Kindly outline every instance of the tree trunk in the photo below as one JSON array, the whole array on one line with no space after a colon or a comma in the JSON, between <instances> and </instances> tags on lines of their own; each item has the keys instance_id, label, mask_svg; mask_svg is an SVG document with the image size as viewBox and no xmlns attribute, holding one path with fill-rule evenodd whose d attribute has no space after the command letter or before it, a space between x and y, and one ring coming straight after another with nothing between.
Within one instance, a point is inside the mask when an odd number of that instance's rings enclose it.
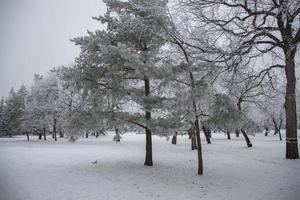
<instances>
[{"instance_id":1,"label":"tree trunk","mask_svg":"<svg viewBox=\"0 0 300 200\"><path fill-rule=\"evenodd\" d=\"M294 60L296 51L296 47L295 46L293 51L291 46L286 44L284 51L286 64L285 69L287 83L286 90L285 100L286 122L286 158L289 159L298 159L299 157L298 147L297 136L297 116L296 111L295 90L295 85L296 81L295 74L295 65ZM295 44L290 44L293 45Z\"/></svg>"},{"instance_id":2,"label":"tree trunk","mask_svg":"<svg viewBox=\"0 0 300 200\"><path fill-rule=\"evenodd\" d=\"M59 137L62 138L64 137L64 135L62 131L60 129L59 133Z\"/></svg>"},{"instance_id":3,"label":"tree trunk","mask_svg":"<svg viewBox=\"0 0 300 200\"><path fill-rule=\"evenodd\" d=\"M265 136L268 136L269 131L268 127L265 127Z\"/></svg>"},{"instance_id":4,"label":"tree trunk","mask_svg":"<svg viewBox=\"0 0 300 200\"><path fill-rule=\"evenodd\" d=\"M231 139L230 132L231 131L226 131L228 141L229 140Z\"/></svg>"},{"instance_id":5,"label":"tree trunk","mask_svg":"<svg viewBox=\"0 0 300 200\"><path fill-rule=\"evenodd\" d=\"M26 131L27 141L29 141L30 140L29 135L28 131L27 133Z\"/></svg>"},{"instance_id":6,"label":"tree trunk","mask_svg":"<svg viewBox=\"0 0 300 200\"><path fill-rule=\"evenodd\" d=\"M211 141L209 136L208 129L204 126L202 126L202 129L204 133L207 143L207 144L211 144Z\"/></svg>"},{"instance_id":7,"label":"tree trunk","mask_svg":"<svg viewBox=\"0 0 300 200\"><path fill-rule=\"evenodd\" d=\"M44 140L46 140L46 128L44 126L43 129Z\"/></svg>"},{"instance_id":8,"label":"tree trunk","mask_svg":"<svg viewBox=\"0 0 300 200\"><path fill-rule=\"evenodd\" d=\"M246 141L247 145L249 148L252 147L252 144L246 133L247 132L243 129L241 129L242 134L244 137Z\"/></svg>"},{"instance_id":9,"label":"tree trunk","mask_svg":"<svg viewBox=\"0 0 300 200\"><path fill-rule=\"evenodd\" d=\"M188 130L188 131L191 141L191 150L193 150L197 149L196 135L194 125Z\"/></svg>"},{"instance_id":10,"label":"tree trunk","mask_svg":"<svg viewBox=\"0 0 300 200\"><path fill-rule=\"evenodd\" d=\"M87 130L85 136L87 139L89 135L88 131Z\"/></svg>"},{"instance_id":11,"label":"tree trunk","mask_svg":"<svg viewBox=\"0 0 300 200\"><path fill-rule=\"evenodd\" d=\"M240 131L237 127L234 132L235 132L236 137L239 137Z\"/></svg>"},{"instance_id":12,"label":"tree trunk","mask_svg":"<svg viewBox=\"0 0 300 200\"><path fill-rule=\"evenodd\" d=\"M39 138L37 139L41 140L42 138L42 130L40 129L36 130L38 131L38 136Z\"/></svg>"},{"instance_id":13,"label":"tree trunk","mask_svg":"<svg viewBox=\"0 0 300 200\"><path fill-rule=\"evenodd\" d=\"M272 119L274 126L274 134L275 136L278 132L278 128L276 120L274 116L273 115Z\"/></svg>"},{"instance_id":14,"label":"tree trunk","mask_svg":"<svg viewBox=\"0 0 300 200\"><path fill-rule=\"evenodd\" d=\"M174 135L173 133L172 142L171 143L175 145L177 144L177 132L175 131Z\"/></svg>"},{"instance_id":15,"label":"tree trunk","mask_svg":"<svg viewBox=\"0 0 300 200\"><path fill-rule=\"evenodd\" d=\"M211 140L212 135L211 134L211 130L208 126L207 131L208 135Z\"/></svg>"},{"instance_id":16,"label":"tree trunk","mask_svg":"<svg viewBox=\"0 0 300 200\"><path fill-rule=\"evenodd\" d=\"M57 136L56 123L56 118L54 119L53 128L54 140L57 141Z\"/></svg>"},{"instance_id":17,"label":"tree trunk","mask_svg":"<svg viewBox=\"0 0 300 200\"><path fill-rule=\"evenodd\" d=\"M147 124L151 119L151 114L150 109L147 104L146 106L146 110L145 114L146 120L146 126L145 130L146 134L146 152L145 161L144 165L149 166L153 166L152 153L152 134L150 129L148 129ZM145 91L145 96L147 97L150 93L150 82L147 76L144 77Z\"/></svg>"},{"instance_id":18,"label":"tree trunk","mask_svg":"<svg viewBox=\"0 0 300 200\"><path fill-rule=\"evenodd\" d=\"M116 142L120 142L120 137L121 139L118 128L115 128L115 135L114 139Z\"/></svg>"},{"instance_id":19,"label":"tree trunk","mask_svg":"<svg viewBox=\"0 0 300 200\"><path fill-rule=\"evenodd\" d=\"M195 125L196 131L198 151L198 174L201 175L203 174L203 168L202 153L202 148L200 134L200 129L198 115L196 115ZM194 105L196 105L195 103L194 101Z\"/></svg>"}]
</instances>

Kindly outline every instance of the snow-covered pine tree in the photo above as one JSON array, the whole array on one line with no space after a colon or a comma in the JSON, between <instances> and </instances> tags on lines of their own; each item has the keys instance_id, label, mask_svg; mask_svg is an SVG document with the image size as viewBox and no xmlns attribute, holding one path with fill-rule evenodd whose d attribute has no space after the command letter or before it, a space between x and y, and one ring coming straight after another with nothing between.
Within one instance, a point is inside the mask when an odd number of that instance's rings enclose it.
<instances>
[{"instance_id":1,"label":"snow-covered pine tree","mask_svg":"<svg viewBox=\"0 0 300 200\"><path fill-rule=\"evenodd\" d=\"M81 46L82 51L80 56L77 60L77 66L84 75L84 79L94 85L98 85L116 99L118 99L118 104L123 104L123 107L114 108L114 112L119 111L118 115L109 115L116 120L120 120L134 124L146 131L146 150L145 165L153 166L152 153L152 133L151 128L152 120L152 111L158 108L163 99L153 93L154 88L152 83L159 74L158 60L158 55L160 48L164 45L165 41L163 37L163 28L159 26L159 22L167 19L166 0L131 0L127 1L113 0L105 0L104 2L108 9L107 13L103 16L95 18L107 26L106 30L93 33L89 32L88 36L72 40L77 44Z\"/></svg>"}]
</instances>

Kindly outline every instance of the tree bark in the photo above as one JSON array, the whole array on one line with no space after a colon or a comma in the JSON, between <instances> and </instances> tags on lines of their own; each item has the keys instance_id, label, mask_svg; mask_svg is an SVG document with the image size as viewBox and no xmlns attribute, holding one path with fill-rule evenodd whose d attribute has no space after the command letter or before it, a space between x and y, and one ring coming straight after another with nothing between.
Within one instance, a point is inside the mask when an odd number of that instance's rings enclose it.
<instances>
[{"instance_id":1,"label":"tree bark","mask_svg":"<svg viewBox=\"0 0 300 200\"><path fill-rule=\"evenodd\" d=\"M42 138L42 130L40 129L36 130L38 131L38 136L39 138L37 139L41 140Z\"/></svg>"},{"instance_id":2,"label":"tree bark","mask_svg":"<svg viewBox=\"0 0 300 200\"><path fill-rule=\"evenodd\" d=\"M226 131L228 141L229 140L231 139L230 132L231 131Z\"/></svg>"},{"instance_id":3,"label":"tree bark","mask_svg":"<svg viewBox=\"0 0 300 200\"><path fill-rule=\"evenodd\" d=\"M188 131L191 141L191 150L193 150L197 149L196 135L194 125L188 130Z\"/></svg>"},{"instance_id":4,"label":"tree bark","mask_svg":"<svg viewBox=\"0 0 300 200\"><path fill-rule=\"evenodd\" d=\"M27 133L26 131L27 141L29 141L30 140L29 135L28 131Z\"/></svg>"},{"instance_id":5,"label":"tree bark","mask_svg":"<svg viewBox=\"0 0 300 200\"><path fill-rule=\"evenodd\" d=\"M252 144L248 136L247 135L245 130L243 129L241 129L242 134L244 137L246 141L247 145L249 148L252 147Z\"/></svg>"},{"instance_id":6,"label":"tree bark","mask_svg":"<svg viewBox=\"0 0 300 200\"><path fill-rule=\"evenodd\" d=\"M173 133L172 142L171 143L175 145L177 144L177 132L175 131L174 135Z\"/></svg>"},{"instance_id":7,"label":"tree bark","mask_svg":"<svg viewBox=\"0 0 300 200\"><path fill-rule=\"evenodd\" d=\"M269 130L269 128L267 127L265 127L265 136L268 136Z\"/></svg>"},{"instance_id":8,"label":"tree bark","mask_svg":"<svg viewBox=\"0 0 300 200\"><path fill-rule=\"evenodd\" d=\"M197 140L198 158L198 174L201 175L203 174L203 168L202 153L202 148L200 134L200 129L198 115L196 115L195 125L196 131Z\"/></svg>"},{"instance_id":9,"label":"tree bark","mask_svg":"<svg viewBox=\"0 0 300 200\"><path fill-rule=\"evenodd\" d=\"M146 126L145 130L146 134L146 152L145 161L144 165L149 166L153 166L152 153L152 134L150 128L149 130L146 123ZM149 94L150 96L150 82L148 77L146 76L144 78L145 94L146 98ZM151 119L151 114L150 110L148 106L146 106L146 113L145 111L146 122L147 124Z\"/></svg>"},{"instance_id":10,"label":"tree bark","mask_svg":"<svg viewBox=\"0 0 300 200\"><path fill-rule=\"evenodd\" d=\"M209 135L208 130L203 124L202 129L203 130L207 143L207 144L211 144L211 141Z\"/></svg>"},{"instance_id":11,"label":"tree bark","mask_svg":"<svg viewBox=\"0 0 300 200\"><path fill-rule=\"evenodd\" d=\"M62 138L64 137L64 135L62 131L59 131L59 137Z\"/></svg>"},{"instance_id":12,"label":"tree bark","mask_svg":"<svg viewBox=\"0 0 300 200\"><path fill-rule=\"evenodd\" d=\"M209 138L211 139L212 135L211 134L211 130L208 126L207 130Z\"/></svg>"},{"instance_id":13,"label":"tree bark","mask_svg":"<svg viewBox=\"0 0 300 200\"><path fill-rule=\"evenodd\" d=\"M57 134L56 125L56 121L57 121L55 117L54 119L53 128L54 140L57 141Z\"/></svg>"},{"instance_id":14,"label":"tree bark","mask_svg":"<svg viewBox=\"0 0 300 200\"><path fill-rule=\"evenodd\" d=\"M44 141L45 139L46 141L46 129L44 125L43 130Z\"/></svg>"},{"instance_id":15,"label":"tree bark","mask_svg":"<svg viewBox=\"0 0 300 200\"><path fill-rule=\"evenodd\" d=\"M85 136L87 139L89 135L88 131L87 130Z\"/></svg>"},{"instance_id":16,"label":"tree bark","mask_svg":"<svg viewBox=\"0 0 300 200\"><path fill-rule=\"evenodd\" d=\"M277 17L277 22L281 32L283 43L283 51L285 55L285 64L286 86L285 104L286 124L286 159L298 159L299 157L298 147L297 134L297 120L295 94L296 79L295 74L295 57L297 50L297 46L293 43L292 26L288 21L285 27L281 15L282 17L283 13L279 13L281 14ZM298 37L298 33L297 35L294 37Z\"/></svg>"},{"instance_id":17,"label":"tree bark","mask_svg":"<svg viewBox=\"0 0 300 200\"><path fill-rule=\"evenodd\" d=\"M239 137L240 131L237 127L234 132L235 132L236 137Z\"/></svg>"},{"instance_id":18,"label":"tree bark","mask_svg":"<svg viewBox=\"0 0 300 200\"><path fill-rule=\"evenodd\" d=\"M118 128L115 128L115 138L114 138L116 142L120 142L120 136Z\"/></svg>"}]
</instances>

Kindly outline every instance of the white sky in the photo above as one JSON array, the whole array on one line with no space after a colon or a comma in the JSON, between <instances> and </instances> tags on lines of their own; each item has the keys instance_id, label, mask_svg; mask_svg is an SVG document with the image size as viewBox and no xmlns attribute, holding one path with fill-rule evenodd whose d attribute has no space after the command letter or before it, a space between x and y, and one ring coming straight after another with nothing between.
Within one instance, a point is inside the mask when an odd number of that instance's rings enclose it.
<instances>
[{"instance_id":1,"label":"white sky","mask_svg":"<svg viewBox=\"0 0 300 200\"><path fill-rule=\"evenodd\" d=\"M32 82L34 73L44 74L52 68L61 65L73 63L74 59L79 54L79 48L68 40L74 37L85 35L87 30L101 29L101 24L90 17L94 16L98 16L104 13L106 10L104 3L100 0L0 0L0 92L0 96L7 96L11 87L18 89L22 83L29 87Z\"/></svg>"}]
</instances>

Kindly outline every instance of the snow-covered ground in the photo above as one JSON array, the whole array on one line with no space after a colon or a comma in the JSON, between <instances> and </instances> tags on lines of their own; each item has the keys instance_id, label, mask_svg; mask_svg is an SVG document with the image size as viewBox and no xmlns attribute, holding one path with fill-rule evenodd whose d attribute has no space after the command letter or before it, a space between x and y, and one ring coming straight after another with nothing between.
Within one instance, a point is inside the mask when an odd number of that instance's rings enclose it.
<instances>
[{"instance_id":1,"label":"snow-covered ground","mask_svg":"<svg viewBox=\"0 0 300 200\"><path fill-rule=\"evenodd\" d=\"M231 140L227 140L225 135L219 133L213 134L212 145L207 145L203 139L203 148L204 176L196 175L197 167L197 151L190 151L190 142L186 136L179 136L177 146L173 145L164 138L153 136L153 149L154 167L143 166L145 150L144 140L146 135L124 134L121 143L112 142L113 135L101 136L97 139L92 136L88 139L82 138L74 143L70 143L65 139L54 142L51 138L47 141L38 141L36 137L28 142L25 137L10 138L0 138L0 200L128 200L144 200L148 199L169 200L198 199L218 200L300 200L300 160L285 160L285 141L279 141L278 136L271 135L266 137L259 133L254 137L250 136L254 146L253 148L246 148L246 144L242 137L236 139L233 134ZM91 163L97 160L96 164Z\"/></svg>"}]
</instances>

